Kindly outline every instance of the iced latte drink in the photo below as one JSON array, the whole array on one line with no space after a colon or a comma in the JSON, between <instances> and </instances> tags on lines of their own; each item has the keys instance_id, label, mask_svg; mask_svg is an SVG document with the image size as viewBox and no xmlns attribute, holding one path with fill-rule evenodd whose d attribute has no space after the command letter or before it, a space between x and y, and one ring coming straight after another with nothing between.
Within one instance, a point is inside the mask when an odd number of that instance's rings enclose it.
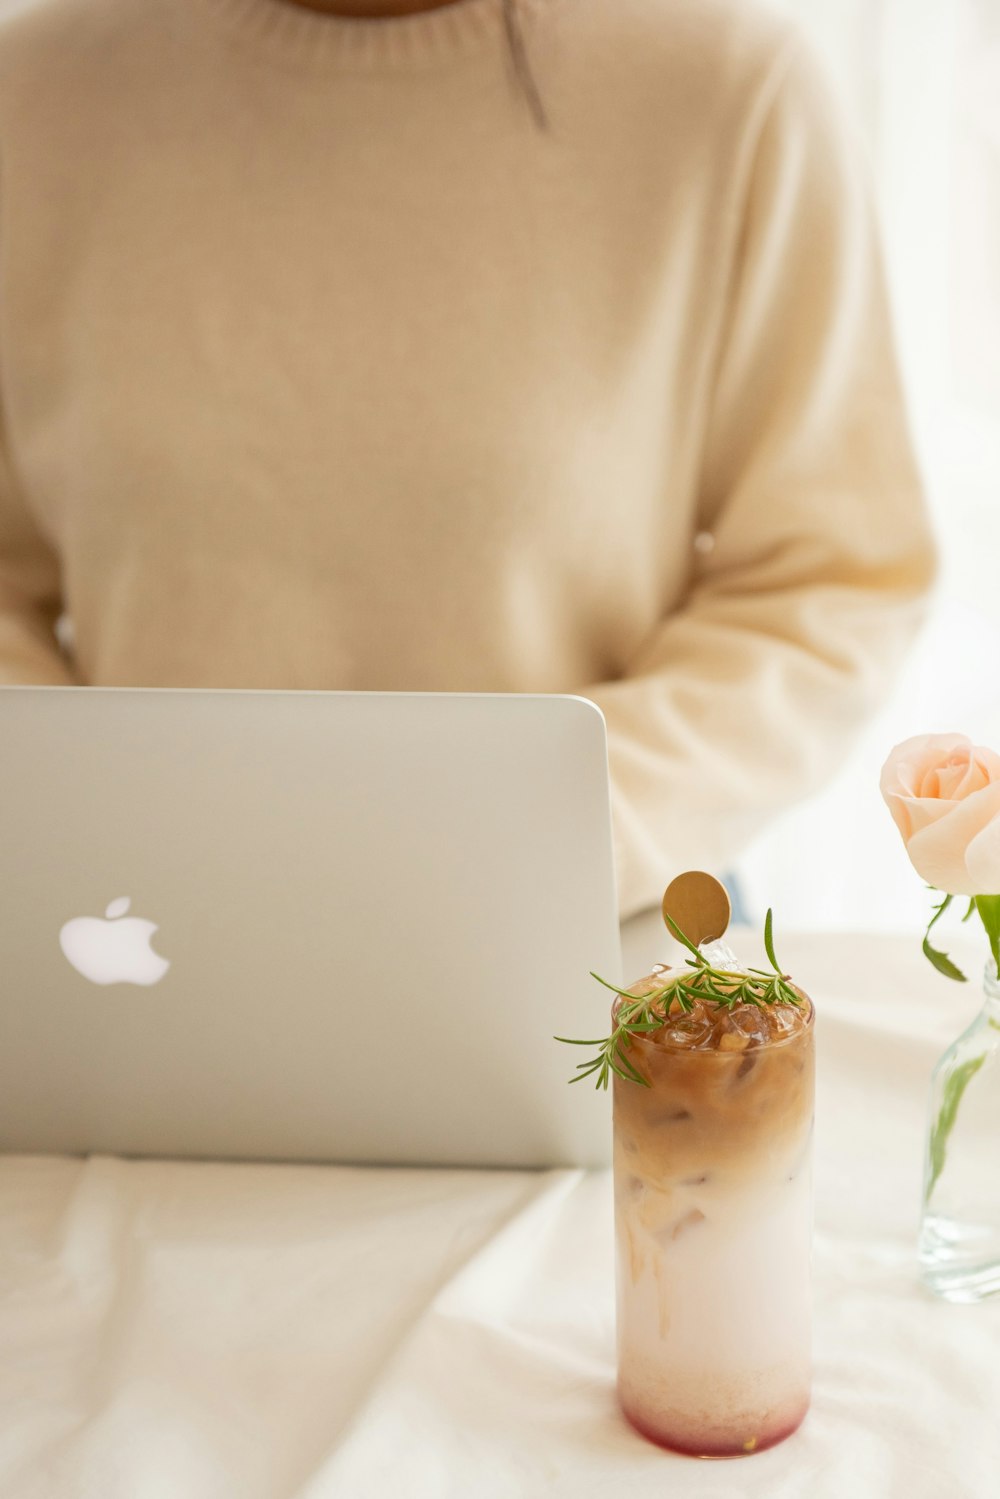
<instances>
[{"instance_id":1,"label":"iced latte drink","mask_svg":"<svg viewBox=\"0 0 1000 1499\"><path fill-rule=\"evenodd\" d=\"M794 1432L806 1414L810 1393L810 1336L811 1132L813 1112L813 1007L798 990L802 1004L726 1006L702 999L686 1014L674 1003L664 1009L662 1028L629 1038L626 1056L651 1086L614 1076L614 1165L617 1250L619 1396L624 1413L636 1429L665 1448L702 1457L736 1456L761 1451ZM629 989L635 995L665 988L677 971L661 968Z\"/></svg>"}]
</instances>

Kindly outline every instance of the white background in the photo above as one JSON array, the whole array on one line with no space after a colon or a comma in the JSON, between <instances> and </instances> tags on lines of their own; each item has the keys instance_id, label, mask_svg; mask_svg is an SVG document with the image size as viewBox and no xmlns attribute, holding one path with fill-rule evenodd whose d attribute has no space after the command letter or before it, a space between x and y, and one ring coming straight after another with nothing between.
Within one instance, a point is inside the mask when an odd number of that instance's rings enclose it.
<instances>
[{"instance_id":1,"label":"white background","mask_svg":"<svg viewBox=\"0 0 1000 1499\"><path fill-rule=\"evenodd\" d=\"M754 917L769 903L783 926L920 930L931 899L912 870L877 791L879 771L890 746L913 733L956 731L1000 748L1000 0L771 0L799 21L824 58L870 162L912 424L937 527L944 565L932 616L895 692L830 789L787 815L752 848L740 867Z\"/></svg>"}]
</instances>

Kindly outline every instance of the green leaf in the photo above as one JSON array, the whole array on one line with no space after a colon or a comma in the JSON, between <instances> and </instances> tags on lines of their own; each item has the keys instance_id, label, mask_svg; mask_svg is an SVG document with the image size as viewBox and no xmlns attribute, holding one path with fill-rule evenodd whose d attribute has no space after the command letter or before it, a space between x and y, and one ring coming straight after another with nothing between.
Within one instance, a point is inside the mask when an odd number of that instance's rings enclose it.
<instances>
[{"instance_id":1,"label":"green leaf","mask_svg":"<svg viewBox=\"0 0 1000 1499\"><path fill-rule=\"evenodd\" d=\"M969 902L968 907L964 915L961 919L963 923L967 922L976 910L977 909L976 898L972 897Z\"/></svg>"},{"instance_id":2,"label":"green leaf","mask_svg":"<svg viewBox=\"0 0 1000 1499\"><path fill-rule=\"evenodd\" d=\"M593 1040L585 1040L574 1038L567 1038L559 1036L554 1036L553 1039L566 1044L570 1044L592 1046L605 1046L607 1038L601 1038Z\"/></svg>"},{"instance_id":3,"label":"green leaf","mask_svg":"<svg viewBox=\"0 0 1000 1499\"><path fill-rule=\"evenodd\" d=\"M986 1060L985 1054L962 1063L950 1076L944 1086L940 1111L932 1129L930 1143L931 1176L925 1196L929 1199L945 1165L947 1142L955 1123L960 1101L971 1079Z\"/></svg>"},{"instance_id":4,"label":"green leaf","mask_svg":"<svg viewBox=\"0 0 1000 1499\"><path fill-rule=\"evenodd\" d=\"M631 1080L643 1083L647 1081L630 1060L627 1055L622 1041L620 1038L615 1049L618 1060L623 1068L629 1075Z\"/></svg>"},{"instance_id":5,"label":"green leaf","mask_svg":"<svg viewBox=\"0 0 1000 1499\"><path fill-rule=\"evenodd\" d=\"M945 953L932 947L925 934L922 945L924 954L939 972L950 979L963 982L967 981L967 977Z\"/></svg>"},{"instance_id":6,"label":"green leaf","mask_svg":"<svg viewBox=\"0 0 1000 1499\"><path fill-rule=\"evenodd\" d=\"M1000 895L976 895L974 900L989 941L992 955L998 971L1000 973Z\"/></svg>"},{"instance_id":7,"label":"green leaf","mask_svg":"<svg viewBox=\"0 0 1000 1499\"><path fill-rule=\"evenodd\" d=\"M628 1072L624 1071L610 1057L607 1062L611 1070L620 1078L624 1081L636 1082L648 1088L652 1085L640 1074L629 1068Z\"/></svg>"},{"instance_id":8,"label":"green leaf","mask_svg":"<svg viewBox=\"0 0 1000 1499\"><path fill-rule=\"evenodd\" d=\"M956 981L965 982L967 977L944 952L933 947L929 940L930 931L948 908L953 900L952 894L945 894L943 899L934 909L934 913L927 927L922 944L923 953L937 970L945 976Z\"/></svg>"},{"instance_id":9,"label":"green leaf","mask_svg":"<svg viewBox=\"0 0 1000 1499\"><path fill-rule=\"evenodd\" d=\"M630 999L643 999L647 996L637 996L631 991L622 989L606 980L595 972L591 971L590 976L594 978L605 987L623 997Z\"/></svg>"},{"instance_id":10,"label":"green leaf","mask_svg":"<svg viewBox=\"0 0 1000 1499\"><path fill-rule=\"evenodd\" d=\"M599 1059L592 1064L584 1069L579 1071L578 1075L568 1081L571 1083L577 1082L582 1080L601 1068L603 1062Z\"/></svg>"},{"instance_id":11,"label":"green leaf","mask_svg":"<svg viewBox=\"0 0 1000 1499\"><path fill-rule=\"evenodd\" d=\"M592 1074L589 1072L582 1072L567 1081L571 1085L581 1081ZM592 1071L597 1070L601 1064L597 1063ZM599 1082L597 1086L601 1086Z\"/></svg>"},{"instance_id":12,"label":"green leaf","mask_svg":"<svg viewBox=\"0 0 1000 1499\"><path fill-rule=\"evenodd\" d=\"M780 974L781 971L774 952L773 939L773 919L771 907L766 912L764 931L764 940L765 950L769 961L775 971Z\"/></svg>"},{"instance_id":13,"label":"green leaf","mask_svg":"<svg viewBox=\"0 0 1000 1499\"><path fill-rule=\"evenodd\" d=\"M679 941L691 952L698 961L697 966L702 967L707 966L707 961L696 946L681 930L668 914L663 913L665 922L668 928L675 937Z\"/></svg>"}]
</instances>

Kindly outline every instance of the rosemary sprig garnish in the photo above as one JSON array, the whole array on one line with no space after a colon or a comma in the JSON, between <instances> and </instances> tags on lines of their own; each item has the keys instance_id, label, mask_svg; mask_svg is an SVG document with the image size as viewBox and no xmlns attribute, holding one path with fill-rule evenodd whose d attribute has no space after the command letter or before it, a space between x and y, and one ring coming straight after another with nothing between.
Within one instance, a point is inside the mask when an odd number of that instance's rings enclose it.
<instances>
[{"instance_id":1,"label":"rosemary sprig garnish","mask_svg":"<svg viewBox=\"0 0 1000 1499\"><path fill-rule=\"evenodd\" d=\"M767 911L764 929L764 948L774 973L752 967L745 975L714 967L668 916L663 917L674 936L693 955L685 961L690 973L680 972L661 988L641 995L619 988L592 971L591 976L625 1001L619 1005L611 1034L605 1038L584 1040L554 1036L562 1043L599 1048L596 1056L578 1065L571 1083L595 1075L595 1087L607 1089L611 1072L623 1080L651 1086L628 1058L627 1049L631 1039L658 1031L666 1024L674 1003L683 1015L692 1012L696 1000L706 1000L728 1009L740 1005L772 1006L779 1003L800 1007L801 1000L778 963L773 947L772 910Z\"/></svg>"}]
</instances>

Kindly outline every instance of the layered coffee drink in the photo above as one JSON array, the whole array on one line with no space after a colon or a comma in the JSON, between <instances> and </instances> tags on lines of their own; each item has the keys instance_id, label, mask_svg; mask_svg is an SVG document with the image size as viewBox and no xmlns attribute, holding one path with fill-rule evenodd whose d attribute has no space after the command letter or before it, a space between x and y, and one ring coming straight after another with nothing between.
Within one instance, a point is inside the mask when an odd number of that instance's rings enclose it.
<instances>
[{"instance_id":1,"label":"layered coffee drink","mask_svg":"<svg viewBox=\"0 0 1000 1499\"><path fill-rule=\"evenodd\" d=\"M810 1399L810 1338L811 1138L814 1088L813 1007L807 996L788 984L799 1003L729 1004L698 998L689 1008L670 998L669 985L683 971L661 967L628 989L633 996L667 990L647 1033L629 1036L624 1059L649 1086L619 1072L614 1076L614 1164L617 1249L619 1397L626 1417L641 1433L668 1449L702 1457L738 1456L763 1450L791 1434L803 1420Z\"/></svg>"}]
</instances>

